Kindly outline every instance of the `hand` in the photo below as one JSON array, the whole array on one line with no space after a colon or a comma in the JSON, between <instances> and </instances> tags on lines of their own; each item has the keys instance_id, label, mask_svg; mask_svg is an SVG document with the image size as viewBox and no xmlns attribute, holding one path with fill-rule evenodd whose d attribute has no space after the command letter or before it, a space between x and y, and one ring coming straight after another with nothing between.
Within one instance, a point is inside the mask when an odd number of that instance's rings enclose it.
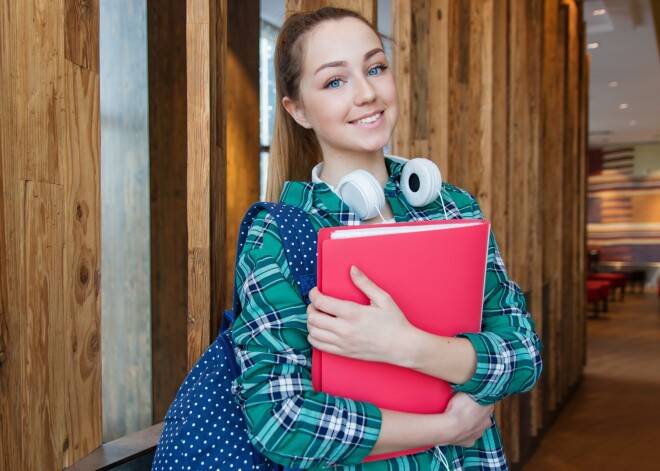
<instances>
[{"instance_id":1,"label":"hand","mask_svg":"<svg viewBox=\"0 0 660 471\"><path fill-rule=\"evenodd\" d=\"M493 405L484 406L480 405L464 393L459 392L452 397L444 414L451 418L451 422L456 424L454 428L455 436L449 444L467 447L471 447L484 433L492 425L491 418L494 409Z\"/></svg>"},{"instance_id":2,"label":"hand","mask_svg":"<svg viewBox=\"0 0 660 471\"><path fill-rule=\"evenodd\" d=\"M416 330L407 320L390 295L378 287L363 273L353 266L350 273L353 283L370 299L370 305L364 305L323 295L315 287L309 295L311 301L307 309L307 323L309 332L308 341L317 349L337 355L371 361L376 361L399 364L403 361L396 356L400 353L400 344L405 341L406 333Z\"/></svg>"}]
</instances>

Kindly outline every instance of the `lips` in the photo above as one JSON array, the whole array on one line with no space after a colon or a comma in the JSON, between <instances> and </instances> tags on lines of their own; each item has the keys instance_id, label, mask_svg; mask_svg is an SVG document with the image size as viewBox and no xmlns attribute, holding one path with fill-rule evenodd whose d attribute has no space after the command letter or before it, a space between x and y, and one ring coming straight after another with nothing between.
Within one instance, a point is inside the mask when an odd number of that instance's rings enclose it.
<instances>
[{"instance_id":1,"label":"lips","mask_svg":"<svg viewBox=\"0 0 660 471\"><path fill-rule=\"evenodd\" d=\"M378 111L378 112L368 115L352 121L349 123L354 124L370 124L376 121L381 117L383 113L382 111Z\"/></svg>"}]
</instances>

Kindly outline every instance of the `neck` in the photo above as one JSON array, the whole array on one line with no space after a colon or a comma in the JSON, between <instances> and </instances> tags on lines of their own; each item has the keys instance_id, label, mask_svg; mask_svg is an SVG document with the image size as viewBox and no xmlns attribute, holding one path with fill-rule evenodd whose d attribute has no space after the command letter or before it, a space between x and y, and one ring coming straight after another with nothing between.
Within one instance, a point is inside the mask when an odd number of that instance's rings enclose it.
<instances>
[{"instance_id":1,"label":"neck","mask_svg":"<svg viewBox=\"0 0 660 471\"><path fill-rule=\"evenodd\" d=\"M324 163L320 178L329 185L336 186L343 177L353 171L360 169L365 170L372 174L380 184L384 187L389 178L382 149L376 152L367 154L326 156L325 154L323 159Z\"/></svg>"}]
</instances>

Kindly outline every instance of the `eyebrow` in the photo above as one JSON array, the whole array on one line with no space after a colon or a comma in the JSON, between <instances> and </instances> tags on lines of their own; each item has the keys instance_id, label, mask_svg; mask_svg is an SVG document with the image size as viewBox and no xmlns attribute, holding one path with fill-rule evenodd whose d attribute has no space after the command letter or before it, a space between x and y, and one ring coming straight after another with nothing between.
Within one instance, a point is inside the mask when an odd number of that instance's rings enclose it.
<instances>
[{"instance_id":1,"label":"eyebrow","mask_svg":"<svg viewBox=\"0 0 660 471\"><path fill-rule=\"evenodd\" d=\"M334 61L322 65L313 73L316 74L326 68L341 67L345 67L348 63L345 61ZM375 48L364 54L363 58L364 62L376 54L380 52L384 53L383 48Z\"/></svg>"}]
</instances>

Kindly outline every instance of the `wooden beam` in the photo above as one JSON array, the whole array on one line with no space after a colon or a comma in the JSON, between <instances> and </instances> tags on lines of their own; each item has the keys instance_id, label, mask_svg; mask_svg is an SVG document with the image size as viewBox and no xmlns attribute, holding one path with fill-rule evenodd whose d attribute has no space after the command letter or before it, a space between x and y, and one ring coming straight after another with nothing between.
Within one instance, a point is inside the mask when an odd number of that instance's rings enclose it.
<instances>
[{"instance_id":1,"label":"wooden beam","mask_svg":"<svg viewBox=\"0 0 660 471\"><path fill-rule=\"evenodd\" d=\"M178 0L147 0L148 41L150 188L151 284L153 400L153 421L162 421L188 371L187 348L188 254L187 233L187 205L185 197L187 190L187 93L186 60L186 4Z\"/></svg>"},{"instance_id":2,"label":"wooden beam","mask_svg":"<svg viewBox=\"0 0 660 471\"><path fill-rule=\"evenodd\" d=\"M212 333L211 314L224 304L220 299L226 270L224 241L226 162L225 126L226 120L225 82L226 56L226 0L188 0L186 18L188 152L187 189L188 260L188 368L192 368L210 342Z\"/></svg>"},{"instance_id":3,"label":"wooden beam","mask_svg":"<svg viewBox=\"0 0 660 471\"><path fill-rule=\"evenodd\" d=\"M81 3L58 0L51 2L0 2L0 84L0 114L12 118L0 121L0 173L2 193L0 216L0 251L2 255L0 270L0 390L0 423L3 439L0 448L0 468L5 469L60 469L77 461L101 443L100 264L100 128L98 58L99 0Z\"/></svg>"},{"instance_id":4,"label":"wooden beam","mask_svg":"<svg viewBox=\"0 0 660 471\"><path fill-rule=\"evenodd\" d=\"M369 21L373 24L377 24L377 1L371 0L286 0L286 15L288 16L291 12L308 11L319 9L325 6L330 6L350 9L359 12Z\"/></svg>"},{"instance_id":5,"label":"wooden beam","mask_svg":"<svg viewBox=\"0 0 660 471\"><path fill-rule=\"evenodd\" d=\"M226 202L227 219L224 227L225 233L226 258L228 265L224 279L225 290L219 308L223 309L231 307L233 290L233 262L236 256L237 237L240 223L244 214L251 204L259 200L260 186L259 57L260 22L260 5L258 0L228 0L227 77L226 81L227 119L227 165Z\"/></svg>"}]
</instances>

